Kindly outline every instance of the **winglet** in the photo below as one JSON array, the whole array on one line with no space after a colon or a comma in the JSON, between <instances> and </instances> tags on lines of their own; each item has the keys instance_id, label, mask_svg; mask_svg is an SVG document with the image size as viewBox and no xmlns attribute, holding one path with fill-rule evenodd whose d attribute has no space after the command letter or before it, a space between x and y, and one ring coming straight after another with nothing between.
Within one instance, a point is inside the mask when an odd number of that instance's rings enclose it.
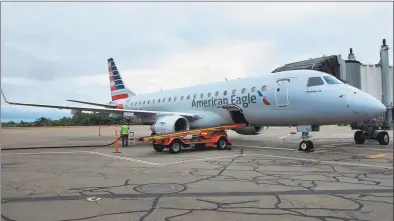
<instances>
[{"instance_id":1,"label":"winglet","mask_svg":"<svg viewBox=\"0 0 394 221\"><path fill-rule=\"evenodd\" d=\"M11 104L13 103L9 102L8 101L5 96L2 90L1 91L2 95L6 103Z\"/></svg>"}]
</instances>

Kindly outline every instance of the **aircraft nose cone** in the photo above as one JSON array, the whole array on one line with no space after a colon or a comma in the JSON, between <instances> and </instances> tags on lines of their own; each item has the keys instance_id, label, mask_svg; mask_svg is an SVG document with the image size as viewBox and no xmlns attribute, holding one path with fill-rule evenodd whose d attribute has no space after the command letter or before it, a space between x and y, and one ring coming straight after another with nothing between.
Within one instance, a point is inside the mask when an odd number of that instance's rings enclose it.
<instances>
[{"instance_id":1,"label":"aircraft nose cone","mask_svg":"<svg viewBox=\"0 0 394 221\"><path fill-rule=\"evenodd\" d=\"M386 106L382 103L379 101L377 100L371 104L369 108L370 108L369 113L370 111L371 115L375 116L379 116L383 115L386 111L387 110Z\"/></svg>"},{"instance_id":2,"label":"aircraft nose cone","mask_svg":"<svg viewBox=\"0 0 394 221\"><path fill-rule=\"evenodd\" d=\"M380 100L365 100L361 102L360 101L355 104L354 105L354 111L357 115L358 114L370 117L378 117L382 115L386 112L386 106L379 101Z\"/></svg>"}]
</instances>

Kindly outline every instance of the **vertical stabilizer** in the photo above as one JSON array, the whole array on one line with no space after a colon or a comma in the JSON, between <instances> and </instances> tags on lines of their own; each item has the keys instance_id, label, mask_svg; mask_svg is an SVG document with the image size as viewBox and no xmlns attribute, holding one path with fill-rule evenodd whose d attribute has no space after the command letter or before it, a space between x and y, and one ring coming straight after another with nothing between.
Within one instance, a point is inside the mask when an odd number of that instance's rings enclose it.
<instances>
[{"instance_id":1,"label":"vertical stabilizer","mask_svg":"<svg viewBox=\"0 0 394 221\"><path fill-rule=\"evenodd\" d=\"M117 68L113 58L109 58L108 61L108 66L110 82L110 88L112 101L116 101L122 99L126 99L130 97L135 95L136 94L126 88L124 84L121 76Z\"/></svg>"}]
</instances>

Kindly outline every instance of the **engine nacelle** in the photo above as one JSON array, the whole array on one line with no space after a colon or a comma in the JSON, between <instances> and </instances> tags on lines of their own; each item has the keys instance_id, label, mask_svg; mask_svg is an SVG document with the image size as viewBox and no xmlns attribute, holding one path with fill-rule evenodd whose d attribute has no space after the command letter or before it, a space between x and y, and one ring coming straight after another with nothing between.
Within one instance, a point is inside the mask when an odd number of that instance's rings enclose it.
<instances>
[{"instance_id":1,"label":"engine nacelle","mask_svg":"<svg viewBox=\"0 0 394 221\"><path fill-rule=\"evenodd\" d=\"M162 133L160 134L166 133L170 133L178 131L189 130L190 126L190 125L187 119L181 116L177 115L172 115L170 116L165 116L158 119L150 128L151 129L153 133Z\"/></svg>"},{"instance_id":2,"label":"engine nacelle","mask_svg":"<svg viewBox=\"0 0 394 221\"><path fill-rule=\"evenodd\" d=\"M262 127L252 126L246 126L248 127L240 128L233 129L236 133L244 135L257 135L262 133L263 131L263 127L261 126Z\"/></svg>"},{"instance_id":3,"label":"engine nacelle","mask_svg":"<svg viewBox=\"0 0 394 221\"><path fill-rule=\"evenodd\" d=\"M80 115L82 111L80 110L78 110L72 109L71 112L72 115L75 116L80 116Z\"/></svg>"}]
</instances>

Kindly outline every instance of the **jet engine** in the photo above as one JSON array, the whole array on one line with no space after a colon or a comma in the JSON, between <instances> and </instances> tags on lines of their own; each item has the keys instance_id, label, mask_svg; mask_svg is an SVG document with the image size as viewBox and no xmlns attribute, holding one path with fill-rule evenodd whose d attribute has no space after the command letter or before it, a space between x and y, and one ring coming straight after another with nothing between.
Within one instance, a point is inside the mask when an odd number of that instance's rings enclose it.
<instances>
[{"instance_id":1,"label":"jet engine","mask_svg":"<svg viewBox=\"0 0 394 221\"><path fill-rule=\"evenodd\" d=\"M240 128L233 129L236 133L244 135L257 135L262 133L263 132L263 128L261 125L260 127L254 126L246 126L248 127Z\"/></svg>"},{"instance_id":2,"label":"jet engine","mask_svg":"<svg viewBox=\"0 0 394 221\"><path fill-rule=\"evenodd\" d=\"M161 134L166 133L170 133L180 131L189 130L190 126L190 125L187 119L181 116L177 115L170 115L172 116L167 116L161 117L150 127L152 134L161 133Z\"/></svg>"}]
</instances>

